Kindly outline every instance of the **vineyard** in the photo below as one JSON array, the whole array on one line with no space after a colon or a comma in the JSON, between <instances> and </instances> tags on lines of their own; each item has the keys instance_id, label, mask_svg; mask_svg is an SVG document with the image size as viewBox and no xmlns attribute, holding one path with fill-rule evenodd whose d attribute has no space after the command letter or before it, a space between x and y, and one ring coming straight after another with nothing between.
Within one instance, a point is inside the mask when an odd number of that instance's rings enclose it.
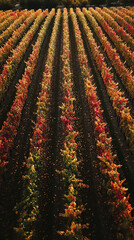
<instances>
[{"instance_id":1,"label":"vineyard","mask_svg":"<svg viewBox=\"0 0 134 240\"><path fill-rule=\"evenodd\" d=\"M113 7L91 8L78 8L43 10L15 10L0 11L0 213L0 229L1 240L118 240L134 240L134 122L134 7Z\"/></svg>"}]
</instances>

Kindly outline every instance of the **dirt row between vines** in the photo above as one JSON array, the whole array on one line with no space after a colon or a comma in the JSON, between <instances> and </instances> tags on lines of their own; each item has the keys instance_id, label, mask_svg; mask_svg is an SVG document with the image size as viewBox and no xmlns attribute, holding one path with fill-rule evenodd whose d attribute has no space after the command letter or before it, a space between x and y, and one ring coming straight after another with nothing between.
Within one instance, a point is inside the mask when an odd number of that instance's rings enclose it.
<instances>
[{"instance_id":1,"label":"dirt row between vines","mask_svg":"<svg viewBox=\"0 0 134 240\"><path fill-rule=\"evenodd\" d=\"M3 215L0 223L2 228L3 239L15 239L14 234L13 227L16 226L16 219L15 212L13 212L13 209L16 203L16 202L20 201L22 192L22 177L26 170L22 163L25 162L25 156L28 156L29 153L30 139L32 137L34 124L33 123L36 119L36 115L35 115L37 107L36 104L37 100L41 87L42 74L44 70L50 39L54 21L53 19L47 31L46 36L43 43L39 58L31 83L29 87L28 96L24 107L22 113L22 118L19 126L17 135L14 141L14 147L11 151L9 160L8 169L5 174L2 186L2 195L1 202ZM18 81L21 77L24 71L25 67L25 59L28 59L29 55L32 50L32 44L34 44L37 38L39 30L38 30L34 37L33 41L28 48L26 53L18 69L15 77L10 87L9 88L4 100L2 103L3 122L6 118L6 115L10 108L14 99L16 90L15 86Z\"/></svg>"},{"instance_id":2,"label":"dirt row between vines","mask_svg":"<svg viewBox=\"0 0 134 240\"><path fill-rule=\"evenodd\" d=\"M18 46L25 34L27 34L27 33L30 29L30 28L34 22L35 21L33 21L26 30L24 35L22 36L20 40L17 41L13 49L17 48L15 47ZM2 73L2 69L3 69L1 66L0 71L0 75ZM12 55L11 51L8 56L8 57ZM26 52L24 57L28 56L27 55L27 54ZM5 64L7 59L6 59L3 64L4 65ZM33 37L36 38L36 35ZM40 25L41 27L42 22ZM34 41L34 40L35 39L31 40ZM31 46L30 44L29 48ZM38 32L38 31L37 30L37 32ZM2 45L2 47L3 47L3 46ZM27 48L27 50L28 50L28 49ZM22 61L23 61L23 60L22 59Z\"/></svg>"},{"instance_id":3,"label":"dirt row between vines","mask_svg":"<svg viewBox=\"0 0 134 240\"><path fill-rule=\"evenodd\" d=\"M115 238L112 228L108 228L112 225L113 220L107 204L107 195L103 186L103 179L100 172L93 130L93 124L90 116L88 103L85 94L84 85L81 74L74 32L71 18L69 17L70 50L71 66L74 96L76 99L75 103L76 123L76 131L80 132L77 140L78 148L78 160L80 161L79 170L81 174L81 178L85 184L89 185L90 189L85 189L81 192L83 203L86 209L82 216L83 223L90 223L89 229L84 230L84 235L94 240L114 240ZM59 217L59 213L63 212L64 207L64 203L63 199L64 195L62 179L56 170L62 170L63 166L60 150L62 148L63 138L62 134L63 132L60 116L61 116L61 110L59 107L62 103L62 63L61 59L62 51L62 17L61 19L56 46L51 89L51 101L49 115L49 120L48 135L49 141L45 147L47 154L43 164L40 182L40 186L39 190L40 194L39 204L40 214L40 219L35 227L36 231L36 238L39 240L65 240L66 238L57 234L57 230L64 230L65 226L65 220ZM53 19L48 29L44 40L39 58L29 89L27 100L23 109L21 122L14 143L14 147L11 151L9 160L8 169L3 178L2 191L0 206L2 206L2 219L0 219L0 224L2 227L2 240L18 239L13 229L17 223L16 215L13 210L15 204L21 200L23 182L22 177L26 172L26 168L23 163L29 154L30 140L33 133L33 124L36 120L37 100L41 87L42 75L45 64L54 21ZM107 94L103 81L94 61L81 23L79 21L80 30L81 30L85 48L89 63L97 89L98 95L101 100L104 113L104 119L108 124L107 128L113 139L113 150L118 154L117 163L122 164L121 177L126 179L126 186L131 194L131 204L134 199L134 192L133 188L134 182L134 178L132 170L134 166L133 156L129 149L123 133L120 128L118 119ZM1 126L6 117L6 115L10 108L16 93L15 85L21 77L25 68L25 62L32 50L32 46L30 45L17 71L16 75L3 100L1 109ZM105 55L108 66L112 66L97 37L94 32L94 36L101 50ZM123 90L119 76L116 75L116 80ZM37 33L34 38L32 44L36 41ZM112 67L114 74L116 72Z\"/></svg>"},{"instance_id":4,"label":"dirt row between vines","mask_svg":"<svg viewBox=\"0 0 134 240\"><path fill-rule=\"evenodd\" d=\"M39 31L40 31L42 25L45 20L43 20L43 21L40 25L30 44L27 49L25 55L24 55L22 60L19 65L15 75L12 80L1 102L0 103L0 128L1 128L4 121L6 120L7 114L10 109L15 97L16 91L16 84L18 83L19 79L21 79L24 72L26 66L26 62L27 62L30 55L32 51L32 47L35 43L37 39ZM27 31L24 33L26 34L30 28L30 26ZM18 43L19 45L19 42Z\"/></svg>"},{"instance_id":5,"label":"dirt row between vines","mask_svg":"<svg viewBox=\"0 0 134 240\"><path fill-rule=\"evenodd\" d=\"M120 57L121 61L124 62L125 62L125 67L129 69L130 67L129 66L125 61L125 57L123 56L122 55L116 47L114 43L105 30L101 25L97 19L95 18L96 21L101 28L104 35L106 36L112 47L116 49L116 51Z\"/></svg>"},{"instance_id":6,"label":"dirt row between vines","mask_svg":"<svg viewBox=\"0 0 134 240\"><path fill-rule=\"evenodd\" d=\"M113 66L112 66L111 62L108 57L108 56L101 43L99 38L98 38L91 25L87 17L86 18L88 25L90 28L96 41L96 42L98 45L101 52L104 56L105 59L108 66L111 70L111 71L114 75L114 81L118 83L118 85L122 92L124 92L125 97L129 100L128 103L128 105L130 108L132 116L134 116L134 98L133 100L125 87L122 82L120 77ZM108 35L100 25L99 22L97 22L100 27L110 43L112 47L116 49L116 47L115 47L113 42L112 41L109 37ZM126 62L125 61L118 51L116 50L121 59L122 62ZM129 70L129 67L128 68Z\"/></svg>"},{"instance_id":7,"label":"dirt row between vines","mask_svg":"<svg viewBox=\"0 0 134 240\"><path fill-rule=\"evenodd\" d=\"M90 231L84 235L90 238L90 232L93 239L98 239L103 237L103 239L108 239L107 225L109 220L106 221L104 208L103 207L103 201L101 192L102 188L100 179L101 179L99 170L97 156L96 152L96 148L93 131L93 127L89 111L88 103L86 97L85 98L84 84L82 79L81 74L80 68L78 60L78 56L75 39L73 27L72 23L70 18L70 25L69 23L70 30L70 34L71 56L71 60L73 77L74 89L74 95L76 99L75 105L75 109L77 122L77 129L80 134L79 141L79 160L82 160L80 171L84 182L90 186L87 192L83 193L83 200L86 205L86 209L84 217L84 221L90 222Z\"/></svg>"},{"instance_id":8,"label":"dirt row between vines","mask_svg":"<svg viewBox=\"0 0 134 240\"><path fill-rule=\"evenodd\" d=\"M102 104L102 108L104 111L104 118L108 125L110 134L112 136L113 142L113 150L117 152L116 153L118 157L117 163L122 165L121 172L121 177L126 178L126 183L132 198L133 200L134 198L134 192L133 188L134 180L133 172L134 166L134 155L130 152L128 144L125 138L125 136L120 126L119 120L114 109L113 110L112 104L108 95L100 73L97 68L96 64L92 57L92 55L86 36L82 27L81 23L79 22L81 33L82 31L82 36L84 43L84 45L88 59L89 63L89 67L91 67L94 78L94 81L97 88L98 95L100 99ZM108 67L110 67L113 71L115 77L115 81L118 83L120 88L123 89L122 86L121 82L118 75L117 75L110 62L105 52L104 51L100 42L89 23L88 21L89 26L91 29L94 35L94 37L103 54L105 57ZM132 109L132 113L134 112L134 108L132 99L130 98L126 92L125 93L126 96L129 100L128 106Z\"/></svg>"}]
</instances>

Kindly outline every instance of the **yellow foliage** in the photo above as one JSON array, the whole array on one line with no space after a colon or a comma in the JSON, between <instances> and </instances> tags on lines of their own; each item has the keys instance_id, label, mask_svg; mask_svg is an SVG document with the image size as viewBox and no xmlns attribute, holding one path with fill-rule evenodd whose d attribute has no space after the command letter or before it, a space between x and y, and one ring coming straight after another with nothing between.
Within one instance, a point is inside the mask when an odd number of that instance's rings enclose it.
<instances>
[{"instance_id":1,"label":"yellow foliage","mask_svg":"<svg viewBox=\"0 0 134 240\"><path fill-rule=\"evenodd\" d=\"M35 172L35 168L33 164L31 167L32 172Z\"/></svg>"}]
</instances>

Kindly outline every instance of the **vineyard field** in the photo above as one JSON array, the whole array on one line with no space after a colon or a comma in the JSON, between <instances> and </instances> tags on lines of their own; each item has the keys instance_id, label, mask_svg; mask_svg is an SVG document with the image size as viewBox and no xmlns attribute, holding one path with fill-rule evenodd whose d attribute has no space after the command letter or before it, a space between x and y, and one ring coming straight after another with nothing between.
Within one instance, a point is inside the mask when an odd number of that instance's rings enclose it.
<instances>
[{"instance_id":1,"label":"vineyard field","mask_svg":"<svg viewBox=\"0 0 134 240\"><path fill-rule=\"evenodd\" d=\"M0 213L0 230L1 240L89 240L134 240L134 122L134 7L113 7L91 8L71 8L44 10L0 11Z\"/></svg>"}]
</instances>

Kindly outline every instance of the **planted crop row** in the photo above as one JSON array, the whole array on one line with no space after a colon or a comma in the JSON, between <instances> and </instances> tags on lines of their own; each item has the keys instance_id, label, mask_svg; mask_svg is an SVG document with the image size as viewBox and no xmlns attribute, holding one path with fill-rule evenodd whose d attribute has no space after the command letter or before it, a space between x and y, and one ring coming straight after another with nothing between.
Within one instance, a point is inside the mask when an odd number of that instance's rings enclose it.
<instances>
[{"instance_id":1,"label":"planted crop row","mask_svg":"<svg viewBox=\"0 0 134 240\"><path fill-rule=\"evenodd\" d=\"M55 22L52 33L50 41L48 53L42 80L42 88L38 99L37 106L38 104L37 113L37 118L34 130L33 138L31 139L30 156L26 162L27 170L27 174L23 177L24 181L23 190L23 198L20 203L16 205L15 209L18 216L18 227L15 228L16 232L22 236L26 239L33 239L36 233L35 230L35 224L38 220L39 214L39 187L41 175L41 169L44 165L43 160L44 162L45 156L45 147L48 140L46 132L47 132L48 124L49 121L48 116L50 108L51 90L51 81L53 70L53 63L55 54L57 35L61 16L61 12L62 11L58 10L55 18ZM55 13L54 8L51 12L51 18Z\"/></svg>"},{"instance_id":2,"label":"planted crop row","mask_svg":"<svg viewBox=\"0 0 134 240\"><path fill-rule=\"evenodd\" d=\"M33 12L29 18L24 23L24 25L28 25L29 26L33 21L35 18L35 21L28 32L25 35L22 39L18 46L13 50L13 52L12 56L9 56L6 63L3 68L2 73L0 76L0 100L1 100L9 85L16 72L17 68L23 57L26 51L28 46L32 39L33 39L34 35L38 29L41 22L42 22L46 15L46 12L43 12L42 14L41 10L38 10L37 13ZM22 30L25 31L25 29Z\"/></svg>"},{"instance_id":3,"label":"planted crop row","mask_svg":"<svg viewBox=\"0 0 134 240\"><path fill-rule=\"evenodd\" d=\"M23 10L25 11L22 11L17 14L18 16L18 18L14 21L15 22L11 24L0 36L0 47L5 43L12 34L19 26L24 20L25 20L29 13L27 10Z\"/></svg>"},{"instance_id":4,"label":"planted crop row","mask_svg":"<svg viewBox=\"0 0 134 240\"><path fill-rule=\"evenodd\" d=\"M134 26L134 19L124 11L122 12L123 11L119 9L114 7L111 7L110 9L117 13L117 14L126 20L130 25Z\"/></svg>"},{"instance_id":5,"label":"planted crop row","mask_svg":"<svg viewBox=\"0 0 134 240\"><path fill-rule=\"evenodd\" d=\"M101 42L102 45L108 56L110 60L112 65L113 65L116 70L116 71L119 75L122 81L122 82L125 86L129 93L131 97L134 97L134 78L132 74L129 69L127 69L122 61L121 61L119 56L115 48L113 48L107 39L107 37L103 33L97 22L93 16L92 17L92 12L94 11L91 7L88 13L86 11L86 15L92 26L96 34Z\"/></svg>"},{"instance_id":6,"label":"planted crop row","mask_svg":"<svg viewBox=\"0 0 134 240\"><path fill-rule=\"evenodd\" d=\"M5 61L10 54L13 53L13 50L18 42L24 35L27 30L34 20L35 20L36 16L33 10L31 12L30 10L30 15L28 14L27 18L15 32L14 30L14 33L8 40L0 49L0 67L4 69L5 65L3 65Z\"/></svg>"},{"instance_id":7,"label":"planted crop row","mask_svg":"<svg viewBox=\"0 0 134 240\"><path fill-rule=\"evenodd\" d=\"M134 15L133 11L126 9L128 8L119 7L118 10L122 12L124 14L124 13L128 15L126 16L129 16L134 19ZM124 16L125 15L123 15L123 16Z\"/></svg>"},{"instance_id":8,"label":"planted crop row","mask_svg":"<svg viewBox=\"0 0 134 240\"><path fill-rule=\"evenodd\" d=\"M104 18L109 24L116 32L121 38L125 41L132 51L134 51L134 41L133 37L130 37L132 36L128 33L121 27L120 26L114 19L114 18L104 11L99 8L96 8L96 9Z\"/></svg>"},{"instance_id":9,"label":"planted crop row","mask_svg":"<svg viewBox=\"0 0 134 240\"><path fill-rule=\"evenodd\" d=\"M0 158L1 156L0 168L2 168L7 164L8 154L9 156L9 151L13 145L14 139L17 133L17 131L21 118L22 109L23 109L28 93L28 88L31 82L32 77L39 57L39 55L41 48L46 32L47 29L50 23L53 16L53 10L48 16L40 31L36 42L34 46L33 45L33 50L30 56L26 65L25 71L21 80L19 80L19 84L17 86L17 90L14 102L13 103L10 110L7 115L7 118L3 125L1 130L0 131ZM40 15L39 16L39 22L40 20ZM40 14L44 15L44 13Z\"/></svg>"},{"instance_id":10,"label":"planted crop row","mask_svg":"<svg viewBox=\"0 0 134 240\"><path fill-rule=\"evenodd\" d=\"M0 23L4 22L5 19L9 17L9 16L12 11L11 9L10 12L5 11L1 12L0 17Z\"/></svg>"},{"instance_id":11,"label":"planted crop row","mask_svg":"<svg viewBox=\"0 0 134 240\"><path fill-rule=\"evenodd\" d=\"M0 50L1 61L5 61L3 52L9 57L5 65L1 64L0 91L1 113L3 125L0 131L0 185L1 189L0 208L2 217L0 224L3 228L1 234L3 239L37 239L56 240L63 239L76 240L100 239L132 240L134 236L132 205L134 196L132 187L133 177L132 173L134 144L134 120L130 112L128 100L125 96L130 92L130 106L133 100L134 84L133 72L128 70L120 60L115 48L113 49L98 24L93 15L99 20L105 18L109 25L104 22L107 29L111 31L116 39L115 32L121 31L122 37L132 49L134 45L132 37L105 11L98 8L90 10L77 8L68 10L64 8L62 12L59 8L56 13L54 8L49 14L47 10L34 12L34 10L21 12L18 15L18 19L11 23L8 29L3 32L0 37L7 33L5 45ZM11 37L12 26L17 27ZM10 18L10 13L6 12L7 18ZM124 83L126 90L122 85L120 78ZM131 194L130 199L126 186ZM123 168L117 162L122 162ZM115 68L110 69L111 63ZM125 175L127 181L122 180ZM117 150L117 156L113 152ZM23 61L28 58L27 63ZM0 18L3 18L0 11ZM116 29L114 33L111 29ZM126 92L121 91L120 87ZM15 85L18 80L15 91ZM30 41L34 42L33 46ZM25 15L25 19L21 18Z\"/></svg>"},{"instance_id":12,"label":"planted crop row","mask_svg":"<svg viewBox=\"0 0 134 240\"><path fill-rule=\"evenodd\" d=\"M112 104L117 114L120 119L120 123L123 129L127 139L132 149L133 152L134 148L134 140L133 142L134 136L134 120L131 115L130 113L130 109L126 106L128 100L124 97L124 93L120 91L120 90L117 83L115 83L113 79L113 75L110 71L110 70L107 66L106 62L105 62L103 54L102 55L96 43L92 33L90 29L87 24L85 17L78 11L80 17L83 25L83 27L87 36L88 42L91 49L93 58L96 62L97 67L100 72L107 90L109 96L112 102ZM83 11L86 15L88 13L86 9L83 9Z\"/></svg>"},{"instance_id":13,"label":"planted crop row","mask_svg":"<svg viewBox=\"0 0 134 240\"><path fill-rule=\"evenodd\" d=\"M100 15L99 12L95 11L92 11L93 16L94 16L106 32L110 38L113 42L115 46L119 53L121 53L121 54L125 59L128 64L133 71L134 69L134 54L121 39L109 25L104 19L103 16Z\"/></svg>"},{"instance_id":14,"label":"planted crop row","mask_svg":"<svg viewBox=\"0 0 134 240\"><path fill-rule=\"evenodd\" d=\"M90 71L88 67L88 61L86 56L82 39L78 24L77 22L76 15L73 11L73 9L70 9L70 13L73 23L76 40L77 47L78 51L78 56L80 64L81 70L81 74L85 85L85 89L88 100L89 106L90 111L94 127L94 131L96 142L98 157L100 161L100 168L105 180L105 187L107 191L108 199L108 203L112 214L114 218L114 224L116 224L117 234L116 239L120 239L124 237L124 233L126 239L132 239L133 230L132 225L132 218L131 213L132 209L131 205L128 200L130 198L126 196L126 190L122 185L124 181L120 180L118 169L120 167L114 163L115 156L112 152L111 142L111 138L108 138L108 133L105 128L106 124L103 119L100 100L99 102L97 95L96 89L92 82L93 82Z\"/></svg>"},{"instance_id":15,"label":"planted crop row","mask_svg":"<svg viewBox=\"0 0 134 240\"><path fill-rule=\"evenodd\" d=\"M64 9L63 14L63 43L62 66L63 64L62 70L63 82L62 86L63 92L63 102L60 108L62 109L61 117L63 129L63 148L61 149L61 153L63 161L63 169L60 174L62 175L64 187L64 200L65 206L64 213L59 214L66 219L65 222L66 226L64 231L58 231L59 234L68 237L68 239L81 239L79 240L86 239L83 237L82 230L83 228L87 228L89 226L86 224L82 225L81 215L84 209L84 207L81 202L81 198L80 193L81 189L88 186L84 184L80 177L80 174L78 168L79 163L77 157L77 147L76 138L78 134L75 130L75 118L74 103L75 99L73 95L72 85L73 85L71 78L70 61L69 33L68 22L68 16L67 9ZM66 223L67 219L67 225Z\"/></svg>"},{"instance_id":16,"label":"planted crop row","mask_svg":"<svg viewBox=\"0 0 134 240\"><path fill-rule=\"evenodd\" d=\"M1 34L3 30L4 31L10 24L14 22L14 19L15 21L18 17L18 10L15 12L13 12L9 13L9 17L6 19L4 19L6 20L1 23L0 24L0 32Z\"/></svg>"},{"instance_id":17,"label":"planted crop row","mask_svg":"<svg viewBox=\"0 0 134 240\"><path fill-rule=\"evenodd\" d=\"M134 37L134 27L132 26L128 23L121 17L113 11L112 11L109 9L104 7L103 10L112 16L123 28L129 32L127 33L131 33L129 34L133 36L131 37Z\"/></svg>"},{"instance_id":18,"label":"planted crop row","mask_svg":"<svg viewBox=\"0 0 134 240\"><path fill-rule=\"evenodd\" d=\"M133 7L129 6L126 6L126 10L127 9L130 11L134 12L134 7L132 6Z\"/></svg>"}]
</instances>

